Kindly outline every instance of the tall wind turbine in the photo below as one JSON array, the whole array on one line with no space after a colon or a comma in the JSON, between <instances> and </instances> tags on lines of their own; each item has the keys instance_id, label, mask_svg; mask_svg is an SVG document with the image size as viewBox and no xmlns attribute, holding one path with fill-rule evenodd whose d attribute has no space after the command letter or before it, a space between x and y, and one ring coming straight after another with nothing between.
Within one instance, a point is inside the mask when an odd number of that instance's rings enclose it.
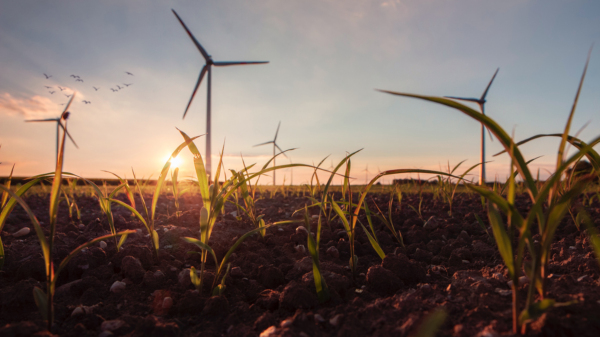
<instances>
[{"instance_id":1,"label":"tall wind turbine","mask_svg":"<svg viewBox=\"0 0 600 337\"><path fill-rule=\"evenodd\" d=\"M58 158L59 138L59 134L61 127L65 131L67 135L76 148L78 148L76 143L69 133L65 128L62 122L63 118L65 120L68 118L69 114L68 110L75 96L74 92L69 101L60 116L56 118L40 119L25 120L25 122L56 122L56 158Z\"/></svg>"},{"instance_id":2,"label":"tall wind turbine","mask_svg":"<svg viewBox=\"0 0 600 337\"><path fill-rule=\"evenodd\" d=\"M279 122L274 139L271 141L266 142L255 145L253 146L255 147L269 144L273 144L273 167L277 166L276 165L276 157L275 159L276 151L276 147L280 152L284 151L277 145L276 141L281 122ZM276 180L275 169L273 172L273 186L277 185L276 184ZM285 153L283 153L284 156L289 159Z\"/></svg>"},{"instance_id":3,"label":"tall wind turbine","mask_svg":"<svg viewBox=\"0 0 600 337\"><path fill-rule=\"evenodd\" d=\"M481 124L481 145L480 160L481 164L480 167L480 171L479 184L484 185L486 181L485 158L485 128L483 124ZM482 114L485 115L484 107L486 102L486 96L492 83L494 80L500 68L497 69L488 85L482 95L480 99L474 98L465 98L461 97L445 96L445 97L454 99L459 100L468 101L477 103L480 107Z\"/></svg>"},{"instance_id":4,"label":"tall wind turbine","mask_svg":"<svg viewBox=\"0 0 600 337\"><path fill-rule=\"evenodd\" d=\"M206 171L210 182L211 178L211 80L212 66L228 66L239 65L258 64L269 63L269 61L237 61L215 62L212 58L200 44L174 10L172 10L178 20L194 43L206 62L205 66L201 69L199 77L183 116L184 119L202 80L206 73L208 73L207 86L207 102L206 135L206 152L205 156L206 160Z\"/></svg>"}]
</instances>

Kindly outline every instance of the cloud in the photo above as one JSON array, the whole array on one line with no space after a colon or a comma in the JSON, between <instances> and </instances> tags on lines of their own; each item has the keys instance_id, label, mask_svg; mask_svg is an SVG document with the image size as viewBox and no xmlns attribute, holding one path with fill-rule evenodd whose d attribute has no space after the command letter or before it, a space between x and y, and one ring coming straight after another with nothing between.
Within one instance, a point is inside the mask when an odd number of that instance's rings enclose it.
<instances>
[{"instance_id":1,"label":"cloud","mask_svg":"<svg viewBox=\"0 0 600 337\"><path fill-rule=\"evenodd\" d=\"M12 97L9 93L0 94L0 113L11 115L21 115L25 117L38 117L42 116L53 115L57 113L56 103L48 98L36 95L30 98L24 98L24 99Z\"/></svg>"}]
</instances>

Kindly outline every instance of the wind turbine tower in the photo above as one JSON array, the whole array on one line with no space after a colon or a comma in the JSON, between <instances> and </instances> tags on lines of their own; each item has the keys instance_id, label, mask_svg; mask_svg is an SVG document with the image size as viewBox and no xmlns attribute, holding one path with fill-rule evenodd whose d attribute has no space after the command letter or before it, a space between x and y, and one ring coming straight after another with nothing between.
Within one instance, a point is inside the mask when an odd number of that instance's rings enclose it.
<instances>
[{"instance_id":1,"label":"wind turbine tower","mask_svg":"<svg viewBox=\"0 0 600 337\"><path fill-rule=\"evenodd\" d=\"M206 151L205 155L206 161L205 166L209 181L211 181L211 131L211 82L212 66L222 67L225 66L259 64L270 63L267 61L232 61L218 62L213 60L211 55L209 55L190 31L176 12L172 10L176 17L183 27L205 60L206 63L200 72L200 74L190 99L183 115L183 119L184 119L196 93L204 76L208 73L207 84L207 104L206 127Z\"/></svg>"},{"instance_id":2,"label":"wind turbine tower","mask_svg":"<svg viewBox=\"0 0 600 337\"><path fill-rule=\"evenodd\" d=\"M486 102L486 96L492 83L494 80L500 68L497 69L488 85L480 98L468 98L449 96L444 96L452 99L467 101L477 103L480 107L482 115L485 115L484 107ZM479 184L483 186L486 182L485 156L485 128L483 124L481 124L481 143L480 160L481 164L480 167ZM491 133L490 137L491 139Z\"/></svg>"}]
</instances>

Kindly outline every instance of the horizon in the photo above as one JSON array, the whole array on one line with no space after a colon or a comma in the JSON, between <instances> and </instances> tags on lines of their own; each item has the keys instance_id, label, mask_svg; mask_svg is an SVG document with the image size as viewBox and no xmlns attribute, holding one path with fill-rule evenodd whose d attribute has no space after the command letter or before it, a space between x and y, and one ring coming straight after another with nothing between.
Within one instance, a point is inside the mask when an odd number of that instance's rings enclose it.
<instances>
[{"instance_id":1,"label":"horizon","mask_svg":"<svg viewBox=\"0 0 600 337\"><path fill-rule=\"evenodd\" d=\"M171 11L173 7L206 50L217 61L242 60L271 62L264 65L215 68L212 75L212 164L214 172L220 150L225 143L224 163L227 169L241 169L244 163L263 165L271 156L272 147L252 147L272 139L281 121L277 143L283 149L298 148L288 153L294 163L316 164L329 155L322 168L337 164L348 152L364 149L352 158L354 184L362 184L381 171L404 168L443 170L464 160L463 170L479 162L479 124L460 113L431 103L379 93L376 89L442 96L479 97L496 69L501 68L487 96L486 113L508 131L515 129L515 141L543 133L563 133L590 46L600 38L600 2L520 1L486 3L470 0L449 4L441 0L360 2L314 1L309 5L291 2L208 1L201 3L147 1L142 5L131 3L58 1L51 3L1 0L0 25L0 145L0 176L7 176L15 163L15 176L32 176L54 170L56 125L35 125L23 121L32 118L55 118L62 112L65 92L76 94L67 128L80 148L67 143L65 170L85 177L110 178L104 169L129 178L133 167L138 177L157 175L172 151L183 141L176 127L193 136L206 133L206 78L200 86L185 119L181 120L204 60ZM600 59L593 51L570 133L586 141L597 135L600 82ZM537 140L520 148L527 160L543 155L530 165L544 180L554 169L558 140ZM510 170L508 156L491 157L503 149L486 135L487 181L504 180ZM193 175L192 156L186 148L181 155L180 178ZM313 171L294 169L294 186L308 182ZM277 185L290 184L291 170L277 171ZM205 136L195 141L203 156ZM386 183L409 175L384 176ZM277 157L277 164L287 164L288 159Z\"/></svg>"}]
</instances>

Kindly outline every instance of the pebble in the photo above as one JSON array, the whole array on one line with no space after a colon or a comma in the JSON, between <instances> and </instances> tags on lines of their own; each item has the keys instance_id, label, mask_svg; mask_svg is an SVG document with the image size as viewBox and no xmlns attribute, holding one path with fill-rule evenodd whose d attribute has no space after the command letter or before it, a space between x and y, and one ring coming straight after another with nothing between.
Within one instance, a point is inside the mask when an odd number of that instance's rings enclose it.
<instances>
[{"instance_id":1,"label":"pebble","mask_svg":"<svg viewBox=\"0 0 600 337\"><path fill-rule=\"evenodd\" d=\"M312 219L318 219L319 215L312 215Z\"/></svg>"},{"instance_id":2,"label":"pebble","mask_svg":"<svg viewBox=\"0 0 600 337\"><path fill-rule=\"evenodd\" d=\"M569 246L569 249L574 250L576 250L576 247L574 246Z\"/></svg>"},{"instance_id":3,"label":"pebble","mask_svg":"<svg viewBox=\"0 0 600 337\"><path fill-rule=\"evenodd\" d=\"M316 323L321 323L325 322L325 319L319 314L315 314L314 317Z\"/></svg>"},{"instance_id":4,"label":"pebble","mask_svg":"<svg viewBox=\"0 0 600 337\"><path fill-rule=\"evenodd\" d=\"M339 258L339 253L338 249L334 246L330 246L326 251L326 253L330 256L334 258Z\"/></svg>"},{"instance_id":5,"label":"pebble","mask_svg":"<svg viewBox=\"0 0 600 337\"><path fill-rule=\"evenodd\" d=\"M268 337L275 336L277 328L274 326L270 326L270 327L266 329L262 332L260 333L259 337Z\"/></svg>"},{"instance_id":6,"label":"pebble","mask_svg":"<svg viewBox=\"0 0 600 337\"><path fill-rule=\"evenodd\" d=\"M470 261L466 260L462 260L462 263L465 264L470 264Z\"/></svg>"},{"instance_id":7,"label":"pebble","mask_svg":"<svg viewBox=\"0 0 600 337\"><path fill-rule=\"evenodd\" d=\"M100 241L99 244L100 248L105 249L106 249L107 245L108 244L104 241Z\"/></svg>"},{"instance_id":8,"label":"pebble","mask_svg":"<svg viewBox=\"0 0 600 337\"><path fill-rule=\"evenodd\" d=\"M126 323L122 320L116 319L114 320L109 320L102 322L101 327L100 326L101 331L113 331L118 329L124 325Z\"/></svg>"},{"instance_id":9,"label":"pebble","mask_svg":"<svg viewBox=\"0 0 600 337\"><path fill-rule=\"evenodd\" d=\"M329 320L329 322L330 324L337 327L340 324L343 317L343 314L338 314Z\"/></svg>"},{"instance_id":10,"label":"pebble","mask_svg":"<svg viewBox=\"0 0 600 337\"><path fill-rule=\"evenodd\" d=\"M79 229L84 229L85 227L85 225L80 223L78 226Z\"/></svg>"},{"instance_id":11,"label":"pebble","mask_svg":"<svg viewBox=\"0 0 600 337\"><path fill-rule=\"evenodd\" d=\"M506 290L498 288L497 289L496 287L495 292L501 295L502 296L509 296L513 293L512 292L511 290Z\"/></svg>"},{"instance_id":12,"label":"pebble","mask_svg":"<svg viewBox=\"0 0 600 337\"><path fill-rule=\"evenodd\" d=\"M519 285L521 285L529 283L529 278L526 276L522 276L520 277L519 278ZM507 282L508 286L512 287L513 283L513 281L511 280Z\"/></svg>"},{"instance_id":13,"label":"pebble","mask_svg":"<svg viewBox=\"0 0 600 337\"><path fill-rule=\"evenodd\" d=\"M299 234L301 232L303 232L307 234L308 236L308 230L303 226L298 226L296 229L296 233Z\"/></svg>"},{"instance_id":14,"label":"pebble","mask_svg":"<svg viewBox=\"0 0 600 337\"><path fill-rule=\"evenodd\" d=\"M283 232L284 230L284 229L280 227L277 229L279 232Z\"/></svg>"},{"instance_id":15,"label":"pebble","mask_svg":"<svg viewBox=\"0 0 600 337\"><path fill-rule=\"evenodd\" d=\"M12 234L14 238L15 237L21 237L29 234L31 230L30 228L26 227L25 227Z\"/></svg>"},{"instance_id":16,"label":"pebble","mask_svg":"<svg viewBox=\"0 0 600 337\"><path fill-rule=\"evenodd\" d=\"M577 279L578 282L580 282L588 277L588 275L584 275L578 278Z\"/></svg>"},{"instance_id":17,"label":"pebble","mask_svg":"<svg viewBox=\"0 0 600 337\"><path fill-rule=\"evenodd\" d=\"M166 297L163 299L162 308L165 309L170 309L173 305L173 301L171 297Z\"/></svg>"},{"instance_id":18,"label":"pebble","mask_svg":"<svg viewBox=\"0 0 600 337\"><path fill-rule=\"evenodd\" d=\"M115 281L110 288L110 291L114 293L118 293L124 290L126 286L126 283L119 281Z\"/></svg>"},{"instance_id":19,"label":"pebble","mask_svg":"<svg viewBox=\"0 0 600 337\"><path fill-rule=\"evenodd\" d=\"M306 252L306 249L304 245L299 245L295 247L295 249L297 252L304 253Z\"/></svg>"},{"instance_id":20,"label":"pebble","mask_svg":"<svg viewBox=\"0 0 600 337\"><path fill-rule=\"evenodd\" d=\"M293 323L293 319L292 318L288 318L288 319L283 320L280 325L283 328L291 327Z\"/></svg>"}]
</instances>

